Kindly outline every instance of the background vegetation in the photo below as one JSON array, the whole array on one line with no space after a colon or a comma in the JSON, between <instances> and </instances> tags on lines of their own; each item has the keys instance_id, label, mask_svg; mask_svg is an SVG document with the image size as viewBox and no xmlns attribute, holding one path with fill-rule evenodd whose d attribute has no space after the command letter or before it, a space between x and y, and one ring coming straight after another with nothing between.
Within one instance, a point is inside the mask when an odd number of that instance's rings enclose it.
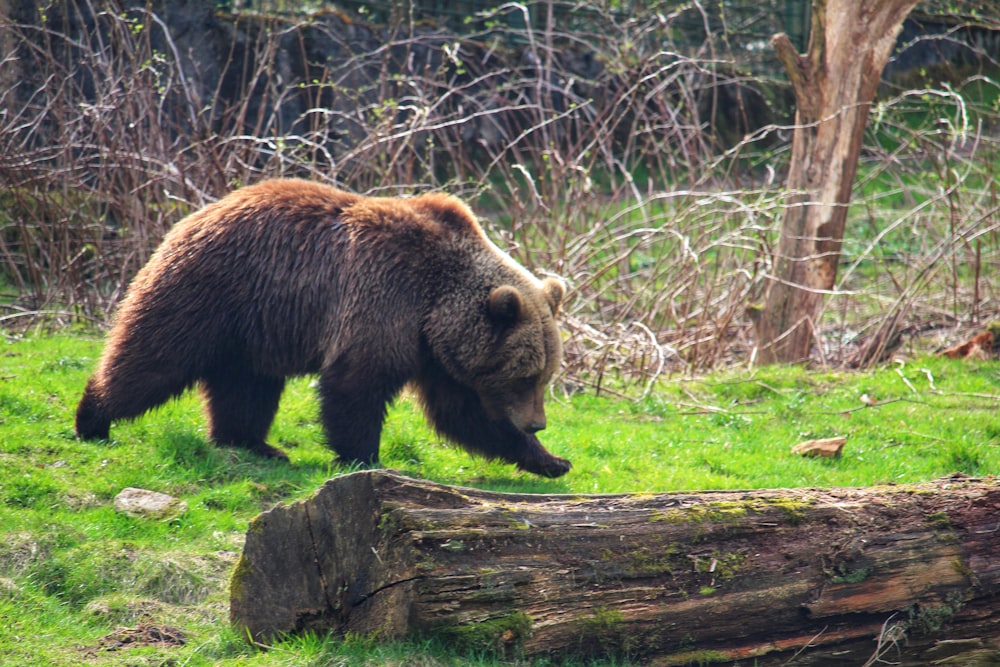
<instances>
[{"instance_id":1,"label":"background vegetation","mask_svg":"<svg viewBox=\"0 0 1000 667\"><path fill-rule=\"evenodd\" d=\"M595 386L614 373L644 383L664 370L694 372L748 360L752 347L749 320L771 268L793 109L765 39L776 24L770 5L752 13L745 3L645 3L626 12L616 3L584 2L507 4L466 18L461 36L411 10L386 13L380 25L330 10L304 15L220 14L194 3L188 33L167 31L167 5L135 3L116 13L88 0L50 5L26 3L33 10L7 20L4 35L10 56L0 63L0 78L13 83L0 94L0 276L7 286L5 325L43 314L54 322L105 321L130 278L176 219L241 184L279 175L307 176L366 193L395 194L442 188L468 198L487 219L493 236L531 269L561 274L572 288L566 316L568 369L579 383ZM918 14L924 25L910 25L874 112L848 229L841 275L820 323L816 360L830 364L849 362L857 346L888 315L905 342L944 330L976 327L996 314L1000 211L997 181L1000 88L997 83L998 17L989 4L967 3L946 14ZM301 53L311 78L288 84ZM335 51L310 53L328 42Z\"/></svg>"}]
</instances>

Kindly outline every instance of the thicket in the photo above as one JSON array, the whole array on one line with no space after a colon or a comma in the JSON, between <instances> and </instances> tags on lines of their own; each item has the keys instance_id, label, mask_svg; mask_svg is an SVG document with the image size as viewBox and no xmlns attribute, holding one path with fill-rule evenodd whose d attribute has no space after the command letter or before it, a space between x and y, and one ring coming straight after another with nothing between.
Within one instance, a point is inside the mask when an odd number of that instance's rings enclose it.
<instances>
[{"instance_id":1,"label":"thicket","mask_svg":"<svg viewBox=\"0 0 1000 667\"><path fill-rule=\"evenodd\" d=\"M763 55L767 43L735 38L746 25L728 25L721 4L645 3L646 12L618 14L605 2L511 3L470 19L469 34L458 35L399 12L386 24L369 26L332 11L277 17L244 10L215 44L224 52L219 71L205 71L171 32L156 3L125 10L89 0L69 0L0 19L0 280L4 293L0 326L11 327L43 315L49 322L105 322L128 282L173 222L235 187L271 176L302 176L373 194L401 194L440 188L468 198L486 219L493 237L531 270L560 274L571 286L566 318L568 371L582 385L600 385L609 374L634 380L639 388L666 370L696 371L748 359L752 347L750 317L771 268L793 109L785 86ZM873 111L836 291L827 301L815 358L839 364L888 316L910 337L936 328L975 327L997 315L1000 284L1000 158L996 18L958 19L913 41L948 45L972 34L972 57L909 70L886 84ZM308 50L318 36L339 46L337 58L318 59ZM288 81L289 61L308 62L308 79Z\"/></svg>"}]
</instances>

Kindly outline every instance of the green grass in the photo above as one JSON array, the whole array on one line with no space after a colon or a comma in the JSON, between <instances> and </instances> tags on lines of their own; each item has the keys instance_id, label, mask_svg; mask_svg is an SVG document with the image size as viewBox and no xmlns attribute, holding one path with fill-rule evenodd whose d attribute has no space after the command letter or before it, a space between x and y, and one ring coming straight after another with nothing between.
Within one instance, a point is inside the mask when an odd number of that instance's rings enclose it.
<instances>
[{"instance_id":1,"label":"green grass","mask_svg":"<svg viewBox=\"0 0 1000 667\"><path fill-rule=\"evenodd\" d=\"M327 479L343 472L323 445L308 377L290 383L270 439L290 453L290 465L208 444L198 395L194 392L133 422L114 426L109 443L82 443L73 436L72 418L76 401L102 347L97 337L63 334L3 339L0 348L0 665L204 665L269 667L283 665L426 665L503 664L498 658L465 654L437 643L379 643L361 638L292 637L264 653L251 648L228 627L228 576L239 554L248 520L276 503L307 497ZM666 378L647 399L636 402L580 394L550 399L545 445L574 462L574 471L559 480L539 479L445 446L427 427L418 409L405 395L391 410L383 438L383 463L409 475L502 491L559 493L666 492L675 490L864 485L917 482L950 474L989 475L1000 471L1000 364L923 358L865 373L839 373L788 368L725 372L703 379ZM191 508L183 517L166 521L130 519L112 510L113 497L126 486L149 488L181 497ZM116 629L141 627L144 622L170 626L184 633L184 646L106 649ZM849 438L841 459L810 459L790 455L790 448L801 440L835 436ZM878 399L873 408L860 400L863 394Z\"/></svg>"}]
</instances>

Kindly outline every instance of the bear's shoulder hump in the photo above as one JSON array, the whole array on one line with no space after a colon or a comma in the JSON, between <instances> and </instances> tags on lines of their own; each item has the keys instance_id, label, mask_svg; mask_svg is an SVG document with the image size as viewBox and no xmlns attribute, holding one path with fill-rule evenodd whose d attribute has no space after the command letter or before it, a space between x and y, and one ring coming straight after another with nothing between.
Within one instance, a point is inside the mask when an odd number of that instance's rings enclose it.
<instances>
[{"instance_id":1,"label":"bear's shoulder hump","mask_svg":"<svg viewBox=\"0 0 1000 667\"><path fill-rule=\"evenodd\" d=\"M276 178L262 181L236 190L229 196L246 200L261 200L262 202L275 204L284 201L293 201L302 206L319 205L325 207L344 208L355 202L359 196L323 183L294 178Z\"/></svg>"}]
</instances>

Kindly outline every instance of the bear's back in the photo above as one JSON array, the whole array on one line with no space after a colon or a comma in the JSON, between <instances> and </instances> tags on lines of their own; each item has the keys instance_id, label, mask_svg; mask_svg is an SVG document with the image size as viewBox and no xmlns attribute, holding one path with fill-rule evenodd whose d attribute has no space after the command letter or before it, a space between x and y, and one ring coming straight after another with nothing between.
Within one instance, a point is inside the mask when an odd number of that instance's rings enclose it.
<instances>
[{"instance_id":1,"label":"bear's back","mask_svg":"<svg viewBox=\"0 0 1000 667\"><path fill-rule=\"evenodd\" d=\"M438 293L458 289L470 299L484 299L490 286L521 275L507 257L488 241L469 209L456 198L438 193L409 198L362 197L321 184L295 179L277 179L242 188L182 220L170 231L148 265L138 275L122 310L124 318L141 311L155 311L160 321L146 323L149 327L177 331L194 326L207 344L228 348L231 354L267 364L270 372L299 373L312 372L339 347L358 339L397 341L410 337Z\"/></svg>"}]
</instances>

